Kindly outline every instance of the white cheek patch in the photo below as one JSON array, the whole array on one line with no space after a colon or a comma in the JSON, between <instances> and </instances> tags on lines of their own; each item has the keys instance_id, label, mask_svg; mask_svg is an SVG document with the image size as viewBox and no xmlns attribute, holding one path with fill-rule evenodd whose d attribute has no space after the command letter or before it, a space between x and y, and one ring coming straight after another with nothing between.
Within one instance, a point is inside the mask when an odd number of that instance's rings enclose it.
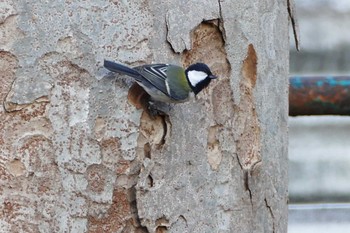
<instances>
[{"instance_id":1,"label":"white cheek patch","mask_svg":"<svg viewBox=\"0 0 350 233\"><path fill-rule=\"evenodd\" d=\"M208 76L205 72L193 70L189 71L188 72L188 78L192 86L195 87L198 83L202 81Z\"/></svg>"}]
</instances>

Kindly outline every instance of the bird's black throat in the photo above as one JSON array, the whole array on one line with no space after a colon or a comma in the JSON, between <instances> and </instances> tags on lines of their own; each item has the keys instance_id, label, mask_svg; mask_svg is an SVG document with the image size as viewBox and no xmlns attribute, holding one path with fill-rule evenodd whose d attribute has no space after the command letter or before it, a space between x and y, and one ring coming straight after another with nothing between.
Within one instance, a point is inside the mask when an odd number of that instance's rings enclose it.
<instances>
[{"instance_id":1,"label":"bird's black throat","mask_svg":"<svg viewBox=\"0 0 350 233\"><path fill-rule=\"evenodd\" d=\"M212 78L212 74L209 67L206 64L202 63L197 63L190 65L185 71L186 77L189 84L191 88L195 95L196 95L210 84ZM195 86L192 85L189 79L188 75L189 71L197 71L202 72L207 74L207 77L201 81L195 84Z\"/></svg>"},{"instance_id":2,"label":"bird's black throat","mask_svg":"<svg viewBox=\"0 0 350 233\"><path fill-rule=\"evenodd\" d=\"M194 86L193 86L190 84L191 87L195 95L196 95L210 84L211 80L210 78L208 78L204 79L203 81L201 81Z\"/></svg>"}]
</instances>

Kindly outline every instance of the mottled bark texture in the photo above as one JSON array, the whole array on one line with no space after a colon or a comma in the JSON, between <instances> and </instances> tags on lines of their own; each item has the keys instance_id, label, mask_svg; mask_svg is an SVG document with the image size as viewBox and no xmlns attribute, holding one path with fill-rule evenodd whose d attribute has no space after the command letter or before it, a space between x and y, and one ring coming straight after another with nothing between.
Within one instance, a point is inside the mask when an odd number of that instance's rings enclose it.
<instances>
[{"instance_id":1,"label":"mottled bark texture","mask_svg":"<svg viewBox=\"0 0 350 233\"><path fill-rule=\"evenodd\" d=\"M0 97L3 104L0 109L0 229L4 232L211 232L286 232L287 216L287 127L288 19L287 0L253 0L149 1L114 0L82 1L28 1L8 0L0 2ZM177 63L186 66L196 61L202 61L208 64L219 78L197 97L196 101L176 105L164 106L167 115L151 118L141 110L132 94L138 90L135 86L128 94L131 78L110 75L102 66L104 57L131 65L159 62Z\"/></svg>"}]
</instances>

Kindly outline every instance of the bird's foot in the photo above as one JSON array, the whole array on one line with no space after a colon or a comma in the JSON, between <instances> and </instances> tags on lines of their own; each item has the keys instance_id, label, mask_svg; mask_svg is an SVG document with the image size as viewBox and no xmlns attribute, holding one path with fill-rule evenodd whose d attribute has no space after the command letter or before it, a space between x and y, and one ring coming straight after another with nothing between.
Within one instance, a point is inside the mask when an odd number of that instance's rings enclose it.
<instances>
[{"instance_id":1,"label":"bird's foot","mask_svg":"<svg viewBox=\"0 0 350 233\"><path fill-rule=\"evenodd\" d=\"M165 112L157 108L156 107L155 103L153 102L149 102L147 110L148 115L153 119L154 119L158 116L163 116L168 115Z\"/></svg>"}]
</instances>

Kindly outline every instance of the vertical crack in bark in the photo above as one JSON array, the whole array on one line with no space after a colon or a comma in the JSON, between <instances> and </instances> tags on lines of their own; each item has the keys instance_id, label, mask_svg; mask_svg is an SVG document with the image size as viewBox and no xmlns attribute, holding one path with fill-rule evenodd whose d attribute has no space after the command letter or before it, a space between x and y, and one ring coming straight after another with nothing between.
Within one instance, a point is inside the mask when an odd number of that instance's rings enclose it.
<instances>
[{"instance_id":1,"label":"vertical crack in bark","mask_svg":"<svg viewBox=\"0 0 350 233\"><path fill-rule=\"evenodd\" d=\"M8 98L13 88L14 84L16 80L17 79L13 79L11 83L10 88L5 97L3 100L3 106L4 110L8 113L16 111L18 111L21 109L12 108L11 110L10 106L12 105L17 106L17 104L10 102L7 101Z\"/></svg>"},{"instance_id":2,"label":"vertical crack in bark","mask_svg":"<svg viewBox=\"0 0 350 233\"><path fill-rule=\"evenodd\" d=\"M242 171L244 170L242 163L240 160L238 153L236 153L236 155L237 161Z\"/></svg>"},{"instance_id":3,"label":"vertical crack in bark","mask_svg":"<svg viewBox=\"0 0 350 233\"><path fill-rule=\"evenodd\" d=\"M135 224L136 226L135 232L145 233L149 233L148 229L146 227L141 224L141 220L138 213L137 203L136 194L136 190L135 186L134 186L129 189L130 197L131 195L133 200L130 204L131 209L134 216L135 221L133 225ZM123 229L123 232L127 233L129 232L128 229L125 229L125 232Z\"/></svg>"},{"instance_id":4,"label":"vertical crack in bark","mask_svg":"<svg viewBox=\"0 0 350 233\"><path fill-rule=\"evenodd\" d=\"M222 8L221 3L222 0L218 0L219 12L220 17L219 20L219 28L222 33L222 37L225 42L226 42L226 34L224 24L224 20L222 12Z\"/></svg>"},{"instance_id":5,"label":"vertical crack in bark","mask_svg":"<svg viewBox=\"0 0 350 233\"><path fill-rule=\"evenodd\" d=\"M251 205L253 208L252 192L249 186L249 174L248 170L244 168L239 158L238 154L236 154L236 157L239 165L243 173L243 183L245 191L248 191Z\"/></svg>"},{"instance_id":6,"label":"vertical crack in bark","mask_svg":"<svg viewBox=\"0 0 350 233\"><path fill-rule=\"evenodd\" d=\"M295 40L295 44L297 51L300 51L300 47L299 43L300 39L299 32L299 28L296 16L294 0L287 0L287 6L288 12L291 22L293 30L294 40Z\"/></svg>"},{"instance_id":7,"label":"vertical crack in bark","mask_svg":"<svg viewBox=\"0 0 350 233\"><path fill-rule=\"evenodd\" d=\"M168 121L169 123L169 116L165 114L164 115L160 115L161 121L163 128L163 133L160 143L157 145L159 150L163 145L164 145L166 141L166 136L168 132L167 123Z\"/></svg>"},{"instance_id":8,"label":"vertical crack in bark","mask_svg":"<svg viewBox=\"0 0 350 233\"><path fill-rule=\"evenodd\" d=\"M249 185L249 174L248 170L244 170L244 186L246 191L248 191L250 199L251 206L253 207L252 193L250 188Z\"/></svg>"},{"instance_id":9,"label":"vertical crack in bark","mask_svg":"<svg viewBox=\"0 0 350 233\"><path fill-rule=\"evenodd\" d=\"M169 19L169 10L166 14L165 18L166 34L166 41L169 45L171 49L174 53L179 53L175 51L175 49L169 39L170 24Z\"/></svg>"},{"instance_id":10,"label":"vertical crack in bark","mask_svg":"<svg viewBox=\"0 0 350 233\"><path fill-rule=\"evenodd\" d=\"M275 233L275 218L271 207L268 203L267 199L265 197L264 202L265 200L265 204L269 211L272 218L273 224L273 233Z\"/></svg>"}]
</instances>

